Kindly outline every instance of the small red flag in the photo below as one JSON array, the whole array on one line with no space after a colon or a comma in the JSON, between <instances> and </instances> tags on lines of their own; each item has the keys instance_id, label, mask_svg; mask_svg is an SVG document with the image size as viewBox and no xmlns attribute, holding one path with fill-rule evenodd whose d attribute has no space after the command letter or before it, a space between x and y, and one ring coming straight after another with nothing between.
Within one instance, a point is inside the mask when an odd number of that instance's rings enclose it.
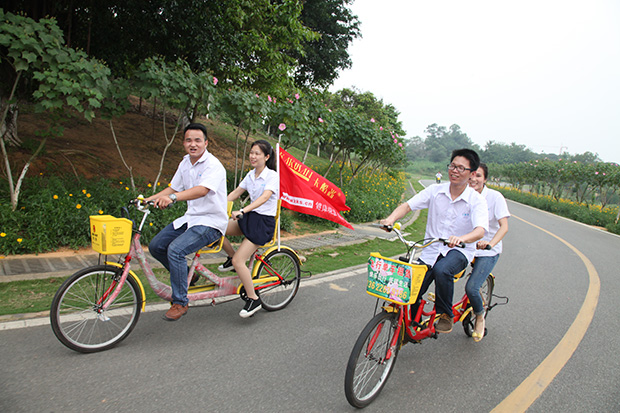
<instances>
[{"instance_id":1,"label":"small red flag","mask_svg":"<svg viewBox=\"0 0 620 413\"><path fill-rule=\"evenodd\" d=\"M302 213L320 217L337 223L353 230L353 227L339 213L339 211L350 211L349 207L345 204L346 198L343 192L327 179L306 166L280 147L280 161L279 165L280 183L280 196L283 207Z\"/></svg>"}]
</instances>

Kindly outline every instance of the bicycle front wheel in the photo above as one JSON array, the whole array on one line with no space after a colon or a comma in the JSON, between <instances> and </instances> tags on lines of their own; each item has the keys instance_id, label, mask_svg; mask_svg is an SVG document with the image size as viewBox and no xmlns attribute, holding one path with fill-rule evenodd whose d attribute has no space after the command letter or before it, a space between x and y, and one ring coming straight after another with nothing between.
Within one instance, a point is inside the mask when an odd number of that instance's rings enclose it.
<instances>
[{"instance_id":1,"label":"bicycle front wheel","mask_svg":"<svg viewBox=\"0 0 620 413\"><path fill-rule=\"evenodd\" d=\"M345 377L345 394L348 401L353 407L363 408L372 402L378 395L386 383L394 365L400 346L400 339L396 341L396 346L392 349L391 357L387 358L387 353L396 332L398 321L398 314L383 311L375 316L366 326L356 341L347 365Z\"/></svg>"},{"instance_id":2,"label":"bicycle front wheel","mask_svg":"<svg viewBox=\"0 0 620 413\"><path fill-rule=\"evenodd\" d=\"M118 296L106 310L101 309L107 300L107 295L113 291L121 277L122 269L107 265L99 265L84 269L74 274L61 285L52 302L50 314L52 328L57 338L67 347L78 352L89 353L108 349L115 345L128 336L138 322L141 305L143 300L140 288L132 276L128 276Z\"/></svg>"},{"instance_id":3,"label":"bicycle front wheel","mask_svg":"<svg viewBox=\"0 0 620 413\"><path fill-rule=\"evenodd\" d=\"M268 281L264 286L257 284L255 288L261 299L263 308L268 311L274 311L279 310L287 306L294 298L299 288L300 282L300 265L297 256L292 252L285 249L272 251L268 254L259 265L256 278L271 278L279 276L282 279L278 281Z\"/></svg>"}]
</instances>

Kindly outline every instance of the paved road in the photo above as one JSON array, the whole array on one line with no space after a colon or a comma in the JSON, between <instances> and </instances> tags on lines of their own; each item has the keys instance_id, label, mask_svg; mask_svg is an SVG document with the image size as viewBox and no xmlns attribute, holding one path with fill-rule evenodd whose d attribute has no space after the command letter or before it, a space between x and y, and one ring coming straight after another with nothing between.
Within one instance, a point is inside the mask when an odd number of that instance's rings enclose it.
<instances>
[{"instance_id":1,"label":"paved road","mask_svg":"<svg viewBox=\"0 0 620 413\"><path fill-rule=\"evenodd\" d=\"M343 394L344 369L356 337L372 314L374 300L365 294L365 272L363 267L304 282L292 305L277 313L260 312L248 321L239 318L240 301L209 307L194 307L179 323L162 322L159 311L143 314L135 330L124 342L110 351L88 355L77 354L63 347L55 338L48 325L0 332L2 351L0 367L0 411L154 411L197 411L236 412L246 410L270 412L329 412L352 411ZM569 332L591 287L591 276L582 258L589 258L601 283L600 296L586 311L595 314L583 339L574 338L577 347L539 398L533 400L529 412L620 411L619 335L620 323L617 307L620 285L616 267L620 238L510 202L509 206L512 213L505 251L495 270L499 282L495 293L510 297L509 305L495 308L488 316L489 335L479 344L466 337L458 324L452 334L403 348L392 376L380 397L364 411L490 411L504 401L547 357ZM527 222L537 225L574 245L583 257L558 239ZM526 400L530 393L519 393L519 399ZM540 381L550 374L543 370Z\"/></svg>"}]
</instances>

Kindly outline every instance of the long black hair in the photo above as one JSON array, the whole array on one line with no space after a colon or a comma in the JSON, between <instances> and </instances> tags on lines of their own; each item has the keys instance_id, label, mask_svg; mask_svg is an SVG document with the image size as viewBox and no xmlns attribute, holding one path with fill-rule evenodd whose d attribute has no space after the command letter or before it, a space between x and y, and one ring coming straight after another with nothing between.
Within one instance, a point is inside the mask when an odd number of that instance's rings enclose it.
<instances>
[{"instance_id":1,"label":"long black hair","mask_svg":"<svg viewBox=\"0 0 620 413\"><path fill-rule=\"evenodd\" d=\"M277 163L275 151L269 142L265 140L258 140L252 143L251 148L258 146L265 156L269 156L266 162L266 166L270 169L277 171Z\"/></svg>"}]
</instances>

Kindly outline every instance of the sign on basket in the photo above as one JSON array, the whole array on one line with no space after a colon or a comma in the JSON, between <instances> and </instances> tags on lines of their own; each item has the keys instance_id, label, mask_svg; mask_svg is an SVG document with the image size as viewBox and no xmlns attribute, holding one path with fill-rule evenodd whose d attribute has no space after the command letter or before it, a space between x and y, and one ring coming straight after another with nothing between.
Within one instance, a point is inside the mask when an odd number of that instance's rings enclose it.
<instances>
[{"instance_id":1,"label":"sign on basket","mask_svg":"<svg viewBox=\"0 0 620 413\"><path fill-rule=\"evenodd\" d=\"M420 289L426 272L426 266L414 264L410 264L384 257L377 253L371 253L368 265L368 272L367 293L376 297L399 304L408 304L411 300L415 300Z\"/></svg>"}]
</instances>

